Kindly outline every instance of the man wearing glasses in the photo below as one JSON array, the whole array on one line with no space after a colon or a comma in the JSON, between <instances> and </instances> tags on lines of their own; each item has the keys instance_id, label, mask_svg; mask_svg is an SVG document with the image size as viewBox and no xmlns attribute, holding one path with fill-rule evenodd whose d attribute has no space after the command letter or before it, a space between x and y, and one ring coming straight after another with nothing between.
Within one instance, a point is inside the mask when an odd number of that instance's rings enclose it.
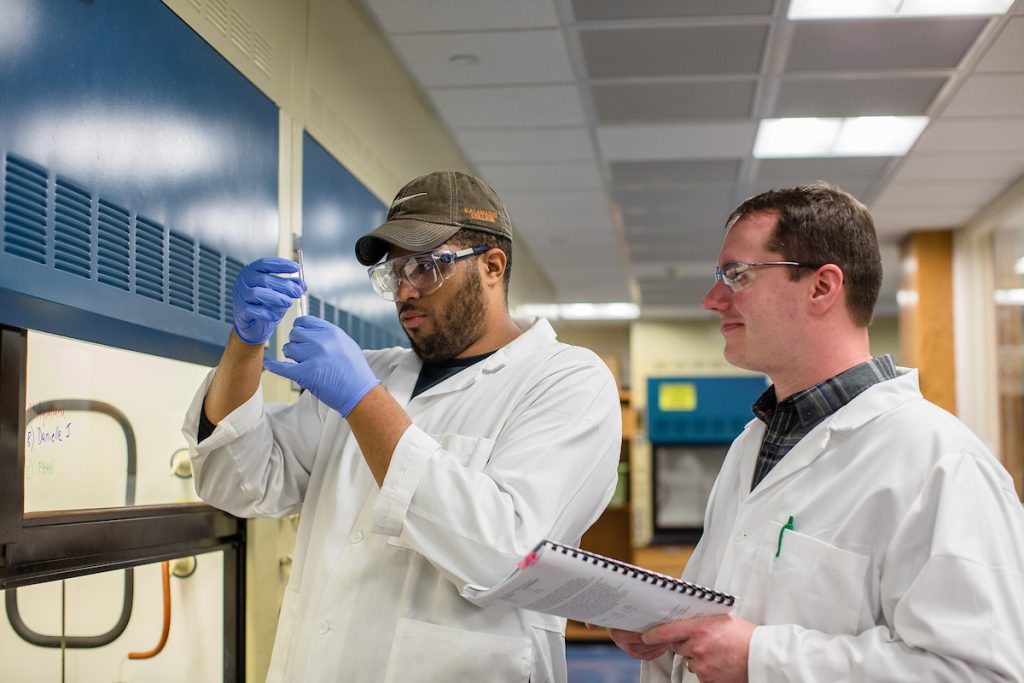
<instances>
[{"instance_id":1,"label":"man wearing glasses","mask_svg":"<svg viewBox=\"0 0 1024 683\"><path fill-rule=\"evenodd\" d=\"M727 360L739 367L767 374L774 384L753 405L754 418L732 445L709 500L702 537L684 571L685 579L738 595L733 614L668 623L641 634L613 630L612 637L625 652L643 660L644 683L699 680L705 683L756 681L1024 681L1024 514L1009 474L963 423L921 397L916 371L896 367L889 356L871 357L867 333L883 275L872 217L856 199L832 186L818 185L766 192L743 203L731 216L712 286L701 305L719 316Z\"/></svg>"},{"instance_id":2,"label":"man wearing glasses","mask_svg":"<svg viewBox=\"0 0 1024 683\"><path fill-rule=\"evenodd\" d=\"M312 316L299 316L283 349L288 362L263 360L263 345L284 313L304 289L295 262L268 257L243 268L234 290L235 326L219 367L198 392L183 429L192 442L196 489L206 501L240 516L283 516L302 512L289 587L283 604L268 681L533 681L566 682L562 618L500 607L480 608L459 595L465 584L490 585L502 579L541 538L575 544L608 503L614 489L622 434L618 394L611 372L593 352L559 343L546 320L513 320L506 305L512 237L508 216L494 190L479 180L458 172L437 172L415 179L398 192L384 224L358 240L355 255L368 269L373 289L393 303L413 348L363 352L340 328ZM262 367L293 380L306 389L294 405L264 405L258 384Z\"/></svg>"}]
</instances>

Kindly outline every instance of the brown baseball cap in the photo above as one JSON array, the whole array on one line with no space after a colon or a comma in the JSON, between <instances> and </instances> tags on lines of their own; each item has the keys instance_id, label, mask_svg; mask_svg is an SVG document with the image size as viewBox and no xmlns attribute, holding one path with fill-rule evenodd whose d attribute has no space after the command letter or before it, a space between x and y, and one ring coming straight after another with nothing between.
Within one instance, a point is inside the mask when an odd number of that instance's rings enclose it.
<instances>
[{"instance_id":1,"label":"brown baseball cap","mask_svg":"<svg viewBox=\"0 0 1024 683\"><path fill-rule=\"evenodd\" d=\"M506 210L493 188L478 178L458 171L438 171L421 176L411 181L398 191L388 211L386 222L358 240L355 247L357 259L364 265L374 265L383 258L391 245L414 252L429 250L442 244L462 228L486 232L512 240L511 224Z\"/></svg>"}]
</instances>

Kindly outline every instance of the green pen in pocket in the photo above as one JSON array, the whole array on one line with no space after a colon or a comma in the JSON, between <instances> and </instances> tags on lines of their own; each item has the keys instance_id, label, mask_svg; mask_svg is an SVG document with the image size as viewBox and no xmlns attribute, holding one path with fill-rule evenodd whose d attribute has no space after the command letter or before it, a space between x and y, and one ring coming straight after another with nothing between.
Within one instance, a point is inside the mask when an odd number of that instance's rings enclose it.
<instances>
[{"instance_id":1,"label":"green pen in pocket","mask_svg":"<svg viewBox=\"0 0 1024 683\"><path fill-rule=\"evenodd\" d=\"M775 556L776 558L780 556L783 537L785 530L794 530L794 516L790 515L787 522L783 525L779 532L777 550Z\"/></svg>"}]
</instances>

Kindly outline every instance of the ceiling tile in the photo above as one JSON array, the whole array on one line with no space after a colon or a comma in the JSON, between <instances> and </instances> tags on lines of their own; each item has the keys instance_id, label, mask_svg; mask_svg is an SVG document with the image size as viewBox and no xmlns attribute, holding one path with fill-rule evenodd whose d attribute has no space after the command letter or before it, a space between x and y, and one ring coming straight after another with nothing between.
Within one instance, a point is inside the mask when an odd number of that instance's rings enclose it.
<instances>
[{"instance_id":1,"label":"ceiling tile","mask_svg":"<svg viewBox=\"0 0 1024 683\"><path fill-rule=\"evenodd\" d=\"M454 135L468 157L476 163L497 162L550 161L557 162L594 160L594 153L589 134L585 128L558 128L554 129L483 131L455 131Z\"/></svg>"},{"instance_id":2,"label":"ceiling tile","mask_svg":"<svg viewBox=\"0 0 1024 683\"><path fill-rule=\"evenodd\" d=\"M716 0L712 3L706 2L681 2L677 0L631 0L627 3L620 0L572 0L573 14L577 21L597 21L660 18L679 18L704 16L771 15L774 0Z\"/></svg>"},{"instance_id":3,"label":"ceiling tile","mask_svg":"<svg viewBox=\"0 0 1024 683\"><path fill-rule=\"evenodd\" d=\"M665 229L663 235L654 239L650 236L635 237L627 231L626 240L627 250L638 261L644 260L658 262L663 262L668 259L680 261L702 260L706 262L713 261L721 247L725 232L725 214L712 222L701 225L690 223L686 217L680 217L680 221Z\"/></svg>"},{"instance_id":4,"label":"ceiling tile","mask_svg":"<svg viewBox=\"0 0 1024 683\"><path fill-rule=\"evenodd\" d=\"M602 123L618 123L646 121L660 122L687 119L744 118L751 117L755 82L749 81L629 84L613 85L592 85L591 90L598 121Z\"/></svg>"},{"instance_id":5,"label":"ceiling tile","mask_svg":"<svg viewBox=\"0 0 1024 683\"><path fill-rule=\"evenodd\" d=\"M586 121L576 85L537 85L533 86L481 88L433 88L428 92L438 111L450 128L457 129L461 128L474 129L578 125L583 125Z\"/></svg>"},{"instance_id":6,"label":"ceiling tile","mask_svg":"<svg viewBox=\"0 0 1024 683\"><path fill-rule=\"evenodd\" d=\"M978 119L941 119L933 121L925 130L912 151L916 152L1003 152L1011 150L1024 150L1024 118L996 119L976 118Z\"/></svg>"},{"instance_id":7,"label":"ceiling tile","mask_svg":"<svg viewBox=\"0 0 1024 683\"><path fill-rule=\"evenodd\" d=\"M436 34L408 34L393 36L394 47L419 84L428 87L477 85L488 86L510 84L573 82L574 76L562 34L560 30ZM475 55L479 60L476 64L453 63L450 58L456 55Z\"/></svg>"},{"instance_id":8,"label":"ceiling tile","mask_svg":"<svg viewBox=\"0 0 1024 683\"><path fill-rule=\"evenodd\" d=\"M516 0L515 4L502 0L432 0L428 2L409 2L405 0L364 0L385 30L391 33L453 31L558 27L558 17L553 3L548 0Z\"/></svg>"},{"instance_id":9,"label":"ceiling tile","mask_svg":"<svg viewBox=\"0 0 1024 683\"><path fill-rule=\"evenodd\" d=\"M952 99L943 113L943 118L963 116L1024 116L1024 73L1019 74L982 74L969 77Z\"/></svg>"},{"instance_id":10,"label":"ceiling tile","mask_svg":"<svg viewBox=\"0 0 1024 683\"><path fill-rule=\"evenodd\" d=\"M796 21L786 67L788 71L879 70L917 68L955 68L988 22L985 18L943 18L937 19L852 20L834 21Z\"/></svg>"},{"instance_id":11,"label":"ceiling tile","mask_svg":"<svg viewBox=\"0 0 1024 683\"><path fill-rule=\"evenodd\" d=\"M756 179L781 182L786 186L793 186L836 177L874 179L880 176L892 158L886 157L845 158L777 159L767 159L758 161Z\"/></svg>"},{"instance_id":12,"label":"ceiling tile","mask_svg":"<svg viewBox=\"0 0 1024 683\"><path fill-rule=\"evenodd\" d=\"M641 306L699 306L700 302L710 289L707 279L703 280L685 278L687 279L670 279L637 281L641 291Z\"/></svg>"},{"instance_id":13,"label":"ceiling tile","mask_svg":"<svg viewBox=\"0 0 1024 683\"><path fill-rule=\"evenodd\" d=\"M893 177L897 180L998 180L1009 181L1024 174L1024 155L1012 153L980 153L934 154L914 153L904 160Z\"/></svg>"},{"instance_id":14,"label":"ceiling tile","mask_svg":"<svg viewBox=\"0 0 1024 683\"><path fill-rule=\"evenodd\" d=\"M879 239L901 237L911 231L933 229L951 229L964 226L980 211L979 207L974 205L961 205L957 206L906 207L871 210Z\"/></svg>"},{"instance_id":15,"label":"ceiling tile","mask_svg":"<svg viewBox=\"0 0 1024 683\"><path fill-rule=\"evenodd\" d=\"M1024 17L1014 17L1008 21L997 38L989 48L976 68L976 72L989 72L1024 71ZM1022 3L1020 13L1024 13L1024 5Z\"/></svg>"},{"instance_id":16,"label":"ceiling tile","mask_svg":"<svg viewBox=\"0 0 1024 683\"><path fill-rule=\"evenodd\" d=\"M565 189L595 189L603 187L599 166L593 162L578 162L574 163L530 164L481 164L476 167L481 176L497 190L500 196L504 191L516 190Z\"/></svg>"},{"instance_id":17,"label":"ceiling tile","mask_svg":"<svg viewBox=\"0 0 1024 683\"><path fill-rule=\"evenodd\" d=\"M656 210L685 212L700 208L727 212L730 207L733 184L729 184L698 186L682 186L670 189L625 190L617 189L612 192L613 199L622 207L625 214L632 207L650 207Z\"/></svg>"},{"instance_id":18,"label":"ceiling tile","mask_svg":"<svg viewBox=\"0 0 1024 683\"><path fill-rule=\"evenodd\" d=\"M738 158L730 160L662 161L614 161L610 163L611 183L620 186L674 187L678 185L710 183L730 183L736 180L740 165Z\"/></svg>"},{"instance_id":19,"label":"ceiling tile","mask_svg":"<svg viewBox=\"0 0 1024 683\"><path fill-rule=\"evenodd\" d=\"M505 194L504 201L509 206L520 206L534 213L575 213L587 210L593 207L598 207L603 211L607 211L607 195L600 189L592 190L572 190L552 191L548 190L530 191L510 191Z\"/></svg>"},{"instance_id":20,"label":"ceiling tile","mask_svg":"<svg viewBox=\"0 0 1024 683\"><path fill-rule=\"evenodd\" d=\"M774 112L775 117L911 115L924 114L947 79L943 78L893 78L833 79L799 79L789 78L783 80Z\"/></svg>"},{"instance_id":21,"label":"ceiling tile","mask_svg":"<svg viewBox=\"0 0 1024 683\"><path fill-rule=\"evenodd\" d=\"M688 27L580 30L579 34L586 70L591 78L733 73L758 73L768 31L767 24Z\"/></svg>"},{"instance_id":22,"label":"ceiling tile","mask_svg":"<svg viewBox=\"0 0 1024 683\"><path fill-rule=\"evenodd\" d=\"M905 207L960 205L968 205L983 206L1001 192L1005 187L1005 183L998 181L891 181L872 205L880 210Z\"/></svg>"},{"instance_id":23,"label":"ceiling tile","mask_svg":"<svg viewBox=\"0 0 1024 683\"><path fill-rule=\"evenodd\" d=\"M772 189L795 187L821 181L833 184L863 201L871 199L868 195L891 161L889 157L868 157L862 158L801 159L759 160L756 164L756 174L753 181L738 186L734 196L737 204L744 199Z\"/></svg>"},{"instance_id":24,"label":"ceiling tile","mask_svg":"<svg viewBox=\"0 0 1024 683\"><path fill-rule=\"evenodd\" d=\"M781 177L777 178L768 177L748 183L739 184L734 195L734 202L736 206L746 199L774 189L790 188L819 181L827 182L838 187L864 203L868 203L873 197L869 196L875 185L876 179L838 176L837 175L812 177L799 180Z\"/></svg>"},{"instance_id":25,"label":"ceiling tile","mask_svg":"<svg viewBox=\"0 0 1024 683\"><path fill-rule=\"evenodd\" d=\"M686 278L700 280L705 283L713 282L712 272L713 268L706 259L699 260L667 260L662 262L648 261L633 264L632 273L637 280L655 280L669 278L675 279Z\"/></svg>"},{"instance_id":26,"label":"ceiling tile","mask_svg":"<svg viewBox=\"0 0 1024 683\"><path fill-rule=\"evenodd\" d=\"M631 302L630 291L624 277L615 278L603 277L592 275L590 279L580 282L556 280L556 290L559 303L592 303L615 302Z\"/></svg>"},{"instance_id":27,"label":"ceiling tile","mask_svg":"<svg viewBox=\"0 0 1024 683\"><path fill-rule=\"evenodd\" d=\"M720 235L728 215L734 206L724 210L689 210L682 213L675 209L661 209L654 207L643 207L643 212L624 216L624 232L632 238L647 239L653 236L671 235L686 230L687 234L698 238L706 234Z\"/></svg>"},{"instance_id":28,"label":"ceiling tile","mask_svg":"<svg viewBox=\"0 0 1024 683\"><path fill-rule=\"evenodd\" d=\"M604 245L600 248L615 247L617 238L612 231L612 222L607 209L602 206L586 206L574 208L566 206L547 211L536 211L524 210L521 205L517 204L509 208L510 215L514 224L525 234L538 234L544 239L551 239L552 233L559 236L578 235L592 235L594 243Z\"/></svg>"},{"instance_id":29,"label":"ceiling tile","mask_svg":"<svg viewBox=\"0 0 1024 683\"><path fill-rule=\"evenodd\" d=\"M598 126L597 131L598 145L603 158L607 160L719 159L732 159L750 156L758 124L754 121L737 121L733 122L635 126Z\"/></svg>"}]
</instances>

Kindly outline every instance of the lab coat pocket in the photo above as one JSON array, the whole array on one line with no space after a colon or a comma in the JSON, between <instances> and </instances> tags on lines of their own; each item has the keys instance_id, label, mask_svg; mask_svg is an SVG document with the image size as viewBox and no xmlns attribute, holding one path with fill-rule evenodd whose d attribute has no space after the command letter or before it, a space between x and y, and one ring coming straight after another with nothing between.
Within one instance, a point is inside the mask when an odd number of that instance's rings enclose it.
<instances>
[{"instance_id":1,"label":"lab coat pocket","mask_svg":"<svg viewBox=\"0 0 1024 683\"><path fill-rule=\"evenodd\" d=\"M807 628L834 634L858 634L862 608L866 595L870 558L789 529L784 530L779 522L771 522L769 532L764 540L770 568L765 589L765 603L764 618L766 624L795 623ZM779 533L783 533L779 547Z\"/></svg>"},{"instance_id":2,"label":"lab coat pocket","mask_svg":"<svg viewBox=\"0 0 1024 683\"><path fill-rule=\"evenodd\" d=\"M501 681L505 683L526 683L530 677L532 648L529 639L474 632L403 618L398 623L384 679L384 683L435 683L439 681Z\"/></svg>"},{"instance_id":3,"label":"lab coat pocket","mask_svg":"<svg viewBox=\"0 0 1024 683\"><path fill-rule=\"evenodd\" d=\"M456 461L457 465L473 470L482 470L489 460L494 446L494 440L482 437L472 437L459 434L446 433L431 435L440 445L442 449Z\"/></svg>"}]
</instances>

